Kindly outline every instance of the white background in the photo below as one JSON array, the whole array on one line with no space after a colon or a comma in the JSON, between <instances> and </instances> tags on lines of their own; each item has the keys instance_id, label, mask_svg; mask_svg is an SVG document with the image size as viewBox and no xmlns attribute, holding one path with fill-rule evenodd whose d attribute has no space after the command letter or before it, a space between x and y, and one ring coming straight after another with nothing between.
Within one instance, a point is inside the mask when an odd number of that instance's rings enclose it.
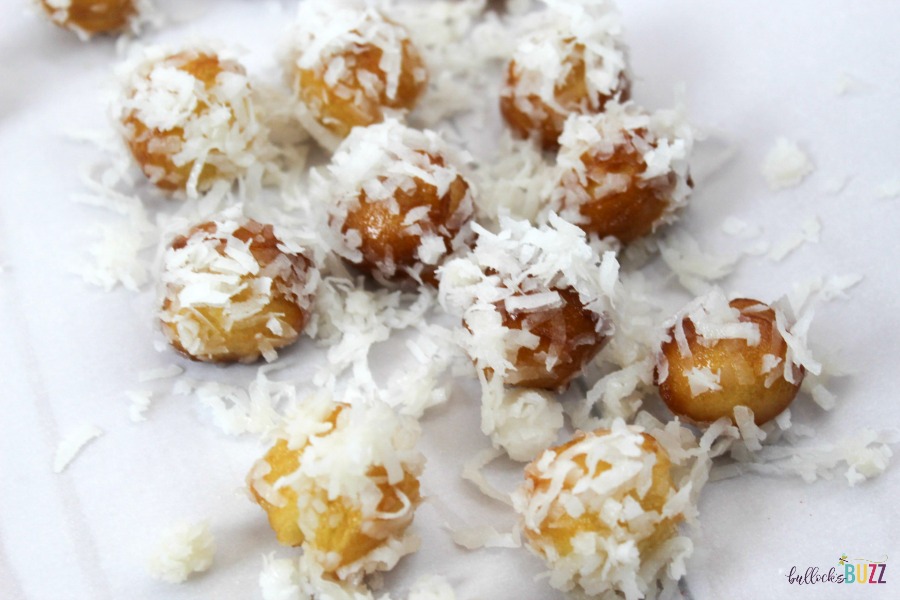
<instances>
[{"instance_id":1,"label":"white background","mask_svg":"<svg viewBox=\"0 0 900 600\"><path fill-rule=\"evenodd\" d=\"M88 286L70 271L88 245L87 229L108 215L72 202L80 166L98 158L96 149L66 140L63 131L107 127L99 90L108 85L116 54L111 39L84 44L23 9L23 2L6 0L0 11L0 298L0 599L216 598L222 600L255 598L262 553L279 551L259 509L240 493L243 477L262 447L220 435L191 398L162 398L153 405L144 424L129 423L124 390L135 389L138 370L185 360L153 350L154 322L146 300L120 289L110 294ZM886 0L818 0L727 2L720 0L632 0L621 2L637 82L634 98L652 108L671 104L674 85L685 82L692 121L713 134L704 152L733 147L735 156L698 188L684 222L706 247L726 252L736 243L719 232L727 214L763 226L766 239L782 240L814 213L823 223L821 243L805 246L778 265L764 258L745 259L725 287L768 300L813 275L860 273L866 277L850 296L821 310L813 329L813 342L840 354L859 373L834 385L841 401L834 412L802 411L794 418L817 428L819 444L834 441L863 427L888 428L900 423L896 391L900 310L898 275L900 200L878 198L878 186L900 180L900 3ZM880 478L851 489L841 480L813 484L750 476L711 485L705 490L688 580L694 598L898 598L898 469L893 467ZM475 397L462 389L450 403L426 416L424 450L430 461L424 482L431 501L421 508L415 525L425 542L386 582L400 596L419 574L445 574L461 598L543 600L557 596L531 576L542 566L523 550L460 551L454 547L441 523L509 527L510 516L456 477L470 453L489 444L479 433ZM150 37L174 40L195 33L248 47L247 66L273 69L272 46L287 19L270 2L233 0L174 2L161 3L197 18ZM213 570L180 587L151 580L144 565L161 529L180 519L209 519L220 547ZM835 567L840 553L874 559L889 555L886 586L789 586L783 574L792 566ZM780 135L799 141L817 168L799 188L775 193L767 189L758 169L766 152ZM107 431L61 475L51 473L53 454L61 436L85 421ZM309 373L304 360L316 350L302 345L284 356L297 362L296 377ZM233 375L215 367L188 365L192 376L225 379ZM845 73L855 81L845 95L834 93ZM848 184L837 194L827 191L835 180Z\"/></svg>"}]
</instances>

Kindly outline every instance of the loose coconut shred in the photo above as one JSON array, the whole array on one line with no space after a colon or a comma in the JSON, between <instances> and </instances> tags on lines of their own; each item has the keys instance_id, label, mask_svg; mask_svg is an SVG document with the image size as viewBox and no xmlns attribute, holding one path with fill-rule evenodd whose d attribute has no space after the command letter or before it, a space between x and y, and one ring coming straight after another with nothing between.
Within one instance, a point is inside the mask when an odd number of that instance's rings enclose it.
<instances>
[{"instance_id":1,"label":"loose coconut shred","mask_svg":"<svg viewBox=\"0 0 900 600\"><path fill-rule=\"evenodd\" d=\"M513 533L463 529L455 536L467 546L516 546L518 537L547 562L549 584L575 596L650 598L674 594L692 548L688 526L696 521L698 496L708 481L749 471L816 479L843 474L851 486L888 468L892 436L868 431L836 444L809 445L812 429L786 410L761 426L743 405L727 418L691 428L664 411L653 382L667 379L667 365L657 357L670 326L681 352L688 344L678 325L688 315L705 338L757 343L761 332L738 318L715 281L725 278L739 259L706 253L675 221L692 189L688 167L694 136L681 108L649 111L627 101L628 69L618 16L607 2L548 0L536 11L512 1L504 15L485 10L485 2L384 2L364 10L357 3L305 0L282 54L289 84L312 72L339 98L376 104L375 118L342 132L318 101L246 72L225 50L202 44L175 49L138 49L120 70L125 84L113 107L117 136L93 136L111 157L85 172L82 201L122 216L91 250L95 263L78 269L90 283L139 291L158 272L162 328L175 347L194 358L275 361L229 379L198 380L194 369L155 382L153 399L170 392L195 397L225 434L257 436L272 447L248 478L279 536L304 548L289 558L268 557L259 583L266 600L306 598L371 599L364 576L391 567L418 546L412 521L424 459L416 448L421 414L467 389L455 381L478 379L481 387L481 426L495 448L482 448L463 475L495 500L513 504L521 522ZM849 276L819 279L770 304L787 353L762 357L759 376L797 383L797 372L805 372L799 402L836 406L827 378L843 374L808 346L814 310L860 281ZM666 200L636 242L591 236L585 204L594 196L619 193L630 184ZM534 143L495 129L500 90L519 110L533 110L537 101L567 114L556 163ZM344 225L363 199L399 220L412 262L400 263L397 245L365 264L364 228ZM210 566L213 545L205 528L180 532L156 562L154 573L173 581ZM168 151L172 172L150 163L139 173L125 146L138 121L160 134L153 148ZM339 511L355 512L367 552L345 556L317 535L319 526L345 526ZM512 495L489 480L483 468L505 456L529 463L523 483ZM578 68L564 59L573 52L582 58L587 96L576 107L560 105L556 87ZM589 173L584 156L607 160L624 144L639 161L631 175ZM700 397L723 386L719 371L698 365L687 373L691 393ZM686 306L671 281L638 268L656 253L687 290L702 296ZM199 55L215 56L221 71L208 83L179 67ZM410 594L410 600L453 598L447 583L426 577ZM322 350L299 361L276 352L303 332ZM427 205L400 205L423 190L452 209L438 222ZM306 169L313 139L334 153L323 167ZM143 418L151 392L132 392L134 419ZM251 331L240 353L225 342L233 330ZM374 64L356 70L365 45L377 46ZM504 82L510 59L516 61L517 90ZM466 145L463 140L475 129L492 143ZM551 524L579 523L555 539ZM801 179L805 165L777 179ZM367 267L376 281L357 275L353 266ZM304 318L289 318L285 300ZM671 224L664 240L653 232Z\"/></svg>"}]
</instances>

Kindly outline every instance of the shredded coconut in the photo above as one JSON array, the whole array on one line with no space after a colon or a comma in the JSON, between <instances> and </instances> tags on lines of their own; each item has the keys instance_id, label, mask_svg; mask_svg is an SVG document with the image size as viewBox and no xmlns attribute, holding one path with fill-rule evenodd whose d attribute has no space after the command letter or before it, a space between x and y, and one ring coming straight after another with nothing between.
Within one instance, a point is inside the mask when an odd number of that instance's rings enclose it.
<instances>
[{"instance_id":1,"label":"shredded coconut","mask_svg":"<svg viewBox=\"0 0 900 600\"><path fill-rule=\"evenodd\" d=\"M797 186L808 175L814 170L814 166L807 155L800 149L797 143L782 137L776 141L775 145L765 157L762 167L762 172L771 190L777 190Z\"/></svg>"},{"instance_id":2,"label":"shredded coconut","mask_svg":"<svg viewBox=\"0 0 900 600\"><path fill-rule=\"evenodd\" d=\"M105 433L99 427L89 424L83 424L70 432L59 442L55 453L53 465L54 474L63 472L85 446L90 442Z\"/></svg>"},{"instance_id":3,"label":"shredded coconut","mask_svg":"<svg viewBox=\"0 0 900 600\"><path fill-rule=\"evenodd\" d=\"M207 522L193 523L182 522L167 529L163 532L157 547L148 564L149 571L155 578L171 583L180 583L186 581L192 574L206 571L212 566L216 549L215 542Z\"/></svg>"},{"instance_id":4,"label":"shredded coconut","mask_svg":"<svg viewBox=\"0 0 900 600\"><path fill-rule=\"evenodd\" d=\"M820 242L821 223L818 217L812 217L802 222L800 230L781 242L776 244L768 253L768 257L775 261L781 261L792 252L797 249L805 243L816 243Z\"/></svg>"},{"instance_id":5,"label":"shredded coconut","mask_svg":"<svg viewBox=\"0 0 900 600\"><path fill-rule=\"evenodd\" d=\"M130 401L128 412L130 420L135 423L147 420L145 414L150 407L153 392L149 390L128 390L124 393Z\"/></svg>"},{"instance_id":6,"label":"shredded coconut","mask_svg":"<svg viewBox=\"0 0 900 600\"><path fill-rule=\"evenodd\" d=\"M453 530L451 533L454 543L468 550L474 550L484 548L517 548L522 545L514 533L502 533L497 531L494 527L488 526L480 526Z\"/></svg>"}]
</instances>

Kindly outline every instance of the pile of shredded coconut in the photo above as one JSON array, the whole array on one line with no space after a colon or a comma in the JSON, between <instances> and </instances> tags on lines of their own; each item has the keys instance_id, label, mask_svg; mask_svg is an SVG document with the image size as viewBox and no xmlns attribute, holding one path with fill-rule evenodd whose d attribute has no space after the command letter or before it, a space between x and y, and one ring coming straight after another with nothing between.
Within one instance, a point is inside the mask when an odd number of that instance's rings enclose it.
<instances>
[{"instance_id":1,"label":"pile of shredded coconut","mask_svg":"<svg viewBox=\"0 0 900 600\"><path fill-rule=\"evenodd\" d=\"M204 572L212 566L216 550L215 542L207 522L193 523L182 522L164 531L155 552L151 557L148 566L152 575L161 580L172 583L181 583L194 573Z\"/></svg>"}]
</instances>

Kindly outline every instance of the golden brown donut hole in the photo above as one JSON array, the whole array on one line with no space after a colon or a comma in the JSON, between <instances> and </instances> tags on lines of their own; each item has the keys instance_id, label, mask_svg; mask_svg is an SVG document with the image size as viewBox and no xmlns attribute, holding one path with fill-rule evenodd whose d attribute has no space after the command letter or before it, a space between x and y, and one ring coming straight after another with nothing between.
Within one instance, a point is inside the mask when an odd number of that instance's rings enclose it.
<instances>
[{"instance_id":1,"label":"golden brown donut hole","mask_svg":"<svg viewBox=\"0 0 900 600\"><path fill-rule=\"evenodd\" d=\"M521 70L515 60L511 60L507 68L505 87L500 99L500 108L503 118L517 136L524 138L535 136L545 150L553 150L559 147L559 139L568 116L573 113L601 112L607 101L616 98L624 102L630 98L630 81L625 73L621 73L617 87L608 94L595 93L592 97L587 84L583 44L574 44L572 52L564 58L564 63L568 70L564 80L554 85L554 99L561 110L546 103L539 95L520 88ZM528 109L524 110L520 103L524 103Z\"/></svg>"},{"instance_id":2,"label":"golden brown donut hole","mask_svg":"<svg viewBox=\"0 0 900 600\"><path fill-rule=\"evenodd\" d=\"M423 265L418 256L422 235L410 231L405 221L407 214L415 208L428 207L427 217L417 222L425 235L435 234L443 240L446 254L452 250L451 242L472 216L468 213L460 215L460 207L469 192L469 185L462 176L457 176L443 195L439 197L437 187L418 178L414 178L415 186L412 190L397 189L393 197L399 206L399 213L392 210L391 203L384 201L371 201L365 192L361 191L356 205L350 207L344 220L340 225L341 232L346 235L350 230L355 230L361 237L362 260L353 264L378 279L399 282L408 281L411 277L405 268L415 269L418 265L422 266L420 276L425 284L437 286L436 271L438 265ZM430 163L440 167L445 165L444 158L427 153ZM386 265L395 265L395 270Z\"/></svg>"},{"instance_id":3,"label":"golden brown donut hole","mask_svg":"<svg viewBox=\"0 0 900 600\"><path fill-rule=\"evenodd\" d=\"M520 347L511 351L508 357L514 368L505 373L503 382L507 385L554 390L565 389L569 384L597 354L607 341L607 336L597 331L597 324L602 317L584 306L577 292L572 287L554 290L561 296L561 306L511 312L506 309L504 301L494 305L501 316L503 326L512 330L526 330L540 339L535 348ZM556 360L548 368L547 355L556 355ZM489 375L493 372L488 368Z\"/></svg>"},{"instance_id":4,"label":"golden brown donut hole","mask_svg":"<svg viewBox=\"0 0 900 600\"><path fill-rule=\"evenodd\" d=\"M580 187L587 200L578 202L577 208L584 221L577 224L587 232L603 237L612 236L624 243L629 243L652 233L661 220L671 202L671 196L676 186L676 177L672 172L650 179L640 177L648 167L642 155L635 147L630 134L626 134L624 142L617 145L612 153L584 152L579 159L584 166L585 178L583 183L575 172L570 173L563 178L564 185ZM612 176L619 182L612 190L607 185ZM564 196L563 207L567 205L569 196ZM633 134L640 136L645 132L638 131Z\"/></svg>"},{"instance_id":5,"label":"golden brown donut hole","mask_svg":"<svg viewBox=\"0 0 900 600\"><path fill-rule=\"evenodd\" d=\"M560 557L564 557L573 552L573 539L580 534L589 532L604 535L609 534L609 527L597 512L589 510L574 518L557 498L553 502L547 515L536 529L524 527L525 537L529 544L541 554L546 553L545 546L550 543ZM675 490L669 456L653 436L642 432L641 452L655 455L656 459L651 472L652 483L642 498L634 488L613 498L620 502L627 496L633 498L644 511L661 513L669 496ZM641 557L675 535L681 515L677 515L654 524L653 531L636 541ZM543 455L526 467L525 474L531 496L546 494L551 484L547 474L553 471L552 463L544 470L537 463L546 461ZM562 490L571 492L576 481L586 475L596 478L615 466L599 460L592 472L588 473L584 454L578 454L573 459L581 471L567 476ZM554 459L577 444L599 442L611 432L602 428L589 433L579 433L571 441L547 451L554 455Z\"/></svg>"},{"instance_id":6,"label":"golden brown donut hole","mask_svg":"<svg viewBox=\"0 0 900 600\"><path fill-rule=\"evenodd\" d=\"M305 285L314 268L312 262L302 254L285 252L278 247L281 243L274 233L271 225L264 225L250 220L231 234L235 238L249 244L250 252L262 271L277 261L286 261L287 268L279 268L272 284L268 300L261 309L248 316L236 319L232 314L232 305L253 299L258 292L253 289L255 275L247 274L241 275L242 291L229 299L229 304L223 307L203 304L182 306L177 298L182 287L176 283L168 283L163 300L161 321L165 336L174 348L191 359L206 362L252 362L259 359L266 348L278 349L296 342L309 320L311 298L297 296L296 289ZM177 238L170 247L176 251L185 249L188 245L208 240L216 240L216 252L224 256L227 240L219 233L217 223L207 222L193 228L187 235ZM272 317L281 323L282 333L275 333L268 328ZM179 325L185 321L189 324L187 329ZM191 330L190 339L183 338Z\"/></svg>"},{"instance_id":7,"label":"golden brown donut hole","mask_svg":"<svg viewBox=\"0 0 900 600\"><path fill-rule=\"evenodd\" d=\"M135 160L143 172L157 187L169 192L185 189L195 164L193 160L177 165L174 158L186 141L184 128L178 126L165 130L150 127L142 121L136 110L131 110L122 117L126 142ZM221 60L215 53L187 51L168 56L159 63L166 64L191 75L204 86L207 91L214 87L220 74L228 72L244 75L245 69L235 61ZM215 165L208 162L202 166L197 185L199 191L206 191L218 180L226 177ZM194 110L194 115L201 115L210 109L207 103L199 101ZM219 150L212 149L211 155L221 154Z\"/></svg>"},{"instance_id":8,"label":"golden brown donut hole","mask_svg":"<svg viewBox=\"0 0 900 600\"><path fill-rule=\"evenodd\" d=\"M665 380L657 383L661 397L672 412L697 423L710 423L724 417L734 420L734 407L745 406L753 411L757 425L761 425L773 419L788 407L798 392L804 373L803 368L794 368L795 383L789 382L780 374L784 368L788 346L776 327L774 311L760 301L742 298L730 301L729 305L741 312L740 321L755 323L759 327L760 341L758 345L749 345L745 339L723 339L706 342L698 335L693 322L687 318L682 321L684 332L690 351L690 356L682 356L674 337L674 326L669 331L669 340L662 345L662 354L667 364L668 374ZM686 373L695 368L707 368L714 373L719 373L721 390L710 390L693 396ZM781 360L773 369L780 375L774 378L764 371L764 355L773 355Z\"/></svg>"},{"instance_id":9,"label":"golden brown donut hole","mask_svg":"<svg viewBox=\"0 0 900 600\"><path fill-rule=\"evenodd\" d=\"M115 32L126 28L131 18L137 14L134 0L71 0L67 8L54 7L54 3L47 0L41 0L41 5L45 11L57 25L66 28L80 30L90 35L104 33Z\"/></svg>"},{"instance_id":10,"label":"golden brown donut hole","mask_svg":"<svg viewBox=\"0 0 900 600\"><path fill-rule=\"evenodd\" d=\"M266 473L257 480L254 475L258 468L253 469L248 479L249 488L255 500L265 511L271 527L280 543L289 546L299 546L305 542L318 551L339 555L334 570L355 562L383 544L385 538L402 532L409 522L377 518L365 518L358 508L345 501L342 497L330 498L328 490L320 487L314 490L315 498L305 503L304 510L311 510L317 505L322 507L322 513L311 515L313 519L302 518L297 491L289 485L280 486L277 491L281 501L277 505L266 500L260 490L260 486L274 487L282 477L293 474L300 468L308 443L302 447L292 450L285 439L278 439L261 460L267 466ZM403 477L399 482L392 484L388 482L387 472L383 466L373 466L366 475L382 494L376 510L380 513L391 514L403 509L403 497L415 507L421 500L419 480L414 474L404 470ZM326 421L334 427L341 412L350 409L349 405L339 404ZM316 523L314 527L308 527L310 522ZM318 435L329 435L333 430Z\"/></svg>"},{"instance_id":11,"label":"golden brown donut hole","mask_svg":"<svg viewBox=\"0 0 900 600\"><path fill-rule=\"evenodd\" d=\"M410 40L404 39L401 43L401 63L398 84L394 94L389 96L388 75L380 66L384 50L376 44L363 44L355 43L349 48L327 57L328 61L343 60L348 73L334 85L326 81L326 70L322 66L312 69L302 69L295 65L294 84L300 99L309 109L316 121L336 135L342 138L347 136L353 127L370 125L384 121L384 108L409 110L414 107L427 86L426 68L420 53ZM392 27L402 27L388 21ZM374 90L367 87L374 82Z\"/></svg>"}]
</instances>

